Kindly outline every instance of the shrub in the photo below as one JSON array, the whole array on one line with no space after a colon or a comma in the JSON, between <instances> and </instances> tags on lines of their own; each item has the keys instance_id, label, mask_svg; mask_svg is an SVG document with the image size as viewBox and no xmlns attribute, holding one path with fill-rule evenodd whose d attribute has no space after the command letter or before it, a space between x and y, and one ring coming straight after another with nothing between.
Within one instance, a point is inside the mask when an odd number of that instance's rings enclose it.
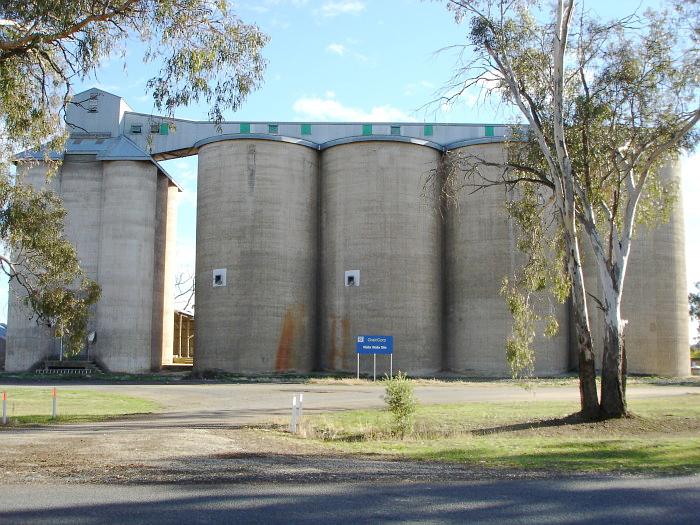
<instances>
[{"instance_id":1,"label":"shrub","mask_svg":"<svg viewBox=\"0 0 700 525\"><path fill-rule=\"evenodd\" d=\"M384 399L387 405L388 410L392 413L393 418L392 425L392 432L402 438L413 431L414 421L414 417L416 409L417 401L414 395L413 386L405 374L399 372L394 378L386 378L385 394Z\"/></svg>"}]
</instances>

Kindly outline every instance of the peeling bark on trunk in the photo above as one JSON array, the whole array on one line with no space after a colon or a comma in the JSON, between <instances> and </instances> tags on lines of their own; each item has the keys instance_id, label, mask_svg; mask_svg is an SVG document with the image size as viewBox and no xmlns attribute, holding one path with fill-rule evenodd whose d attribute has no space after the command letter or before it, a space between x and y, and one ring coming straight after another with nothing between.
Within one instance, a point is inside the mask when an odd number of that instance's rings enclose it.
<instances>
[{"instance_id":1,"label":"peeling bark on trunk","mask_svg":"<svg viewBox=\"0 0 700 525\"><path fill-rule=\"evenodd\" d=\"M595 358L592 348L592 342L590 330L582 329L577 321L576 325L579 362L579 383L581 414L585 419L597 419L600 415L600 406L598 401L597 392L595 364Z\"/></svg>"},{"instance_id":2,"label":"peeling bark on trunk","mask_svg":"<svg viewBox=\"0 0 700 525\"><path fill-rule=\"evenodd\" d=\"M627 416L626 393L626 354L624 344L624 335L620 327L606 321L603 359L601 377L601 410L604 417L611 418L618 418Z\"/></svg>"},{"instance_id":3,"label":"peeling bark on trunk","mask_svg":"<svg viewBox=\"0 0 700 525\"><path fill-rule=\"evenodd\" d=\"M569 255L567 263L567 269L572 281L572 291L573 314L576 333L577 348L579 364L579 383L581 414L585 419L597 419L600 415L600 406L597 393L595 363L590 326L588 319L585 291L585 285L581 268L578 247L570 230L565 230L564 237L568 250ZM564 225L573 228L573 222L569 223Z\"/></svg>"}]
</instances>

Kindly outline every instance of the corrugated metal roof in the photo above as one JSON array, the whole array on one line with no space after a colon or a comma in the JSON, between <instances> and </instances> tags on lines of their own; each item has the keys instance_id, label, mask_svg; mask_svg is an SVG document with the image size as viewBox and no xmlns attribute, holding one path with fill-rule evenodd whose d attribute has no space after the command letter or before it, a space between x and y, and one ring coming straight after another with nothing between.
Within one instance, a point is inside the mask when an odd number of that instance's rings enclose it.
<instances>
[{"instance_id":1,"label":"corrugated metal roof","mask_svg":"<svg viewBox=\"0 0 700 525\"><path fill-rule=\"evenodd\" d=\"M50 152L48 157L52 160L62 160L64 154L75 155L96 155L96 160L105 161L118 161L123 160L146 161L152 162L182 193L183 189L166 170L145 151L127 137L123 136L115 137L87 135L83 136L70 136L66 143L64 153ZM42 161L46 159L46 150L39 151L25 151L15 155L13 161L31 160Z\"/></svg>"},{"instance_id":2,"label":"corrugated metal roof","mask_svg":"<svg viewBox=\"0 0 700 525\"><path fill-rule=\"evenodd\" d=\"M101 145L107 146L95 157L99 160L152 160L150 155L125 136L121 136L116 138L105 139ZM70 148L66 152L71 153Z\"/></svg>"}]
</instances>

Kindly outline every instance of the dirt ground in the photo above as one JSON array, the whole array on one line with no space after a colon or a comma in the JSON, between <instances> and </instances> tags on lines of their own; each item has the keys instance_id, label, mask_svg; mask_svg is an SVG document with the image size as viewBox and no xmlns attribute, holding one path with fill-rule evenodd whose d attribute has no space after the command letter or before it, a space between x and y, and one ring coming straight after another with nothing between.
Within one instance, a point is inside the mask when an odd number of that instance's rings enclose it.
<instances>
[{"instance_id":1,"label":"dirt ground","mask_svg":"<svg viewBox=\"0 0 700 525\"><path fill-rule=\"evenodd\" d=\"M312 444L282 439L275 433L257 429L189 429L167 430L158 429L150 432L115 432L99 435L65 436L58 432L47 432L27 443L6 435L1 456L0 483L24 484L63 483L135 484L260 482L281 483L295 482L410 481L529 478L546 478L552 473L530 471L526 472L467 468L440 463L395 461L380 457L352 457L322 452Z\"/></svg>"}]
</instances>

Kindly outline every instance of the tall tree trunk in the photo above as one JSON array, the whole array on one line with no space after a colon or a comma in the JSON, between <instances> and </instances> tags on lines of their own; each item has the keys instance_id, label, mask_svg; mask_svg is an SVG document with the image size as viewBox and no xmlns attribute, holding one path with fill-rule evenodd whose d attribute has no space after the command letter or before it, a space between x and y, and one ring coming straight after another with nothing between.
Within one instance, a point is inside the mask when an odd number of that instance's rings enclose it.
<instances>
[{"instance_id":1,"label":"tall tree trunk","mask_svg":"<svg viewBox=\"0 0 700 525\"><path fill-rule=\"evenodd\" d=\"M618 315L612 321L606 314L605 327L604 349L601 378L601 409L603 417L614 418L627 416L626 393L626 370L627 366L624 340L623 325Z\"/></svg>"},{"instance_id":2,"label":"tall tree trunk","mask_svg":"<svg viewBox=\"0 0 700 525\"><path fill-rule=\"evenodd\" d=\"M577 320L576 328L578 351L579 383L581 414L585 419L597 419L600 415L600 406L598 400L596 380L595 361L595 357L592 348L592 340L589 327L585 324L582 326Z\"/></svg>"},{"instance_id":3,"label":"tall tree trunk","mask_svg":"<svg viewBox=\"0 0 700 525\"><path fill-rule=\"evenodd\" d=\"M582 269L580 263L580 253L574 236L565 227L564 236L568 254L567 268L572 281L572 297L573 315L576 333L579 368L579 383L581 414L586 419L597 419L600 415L600 407L597 392L595 365L595 357L593 351L592 339L588 317L586 295Z\"/></svg>"}]
</instances>

